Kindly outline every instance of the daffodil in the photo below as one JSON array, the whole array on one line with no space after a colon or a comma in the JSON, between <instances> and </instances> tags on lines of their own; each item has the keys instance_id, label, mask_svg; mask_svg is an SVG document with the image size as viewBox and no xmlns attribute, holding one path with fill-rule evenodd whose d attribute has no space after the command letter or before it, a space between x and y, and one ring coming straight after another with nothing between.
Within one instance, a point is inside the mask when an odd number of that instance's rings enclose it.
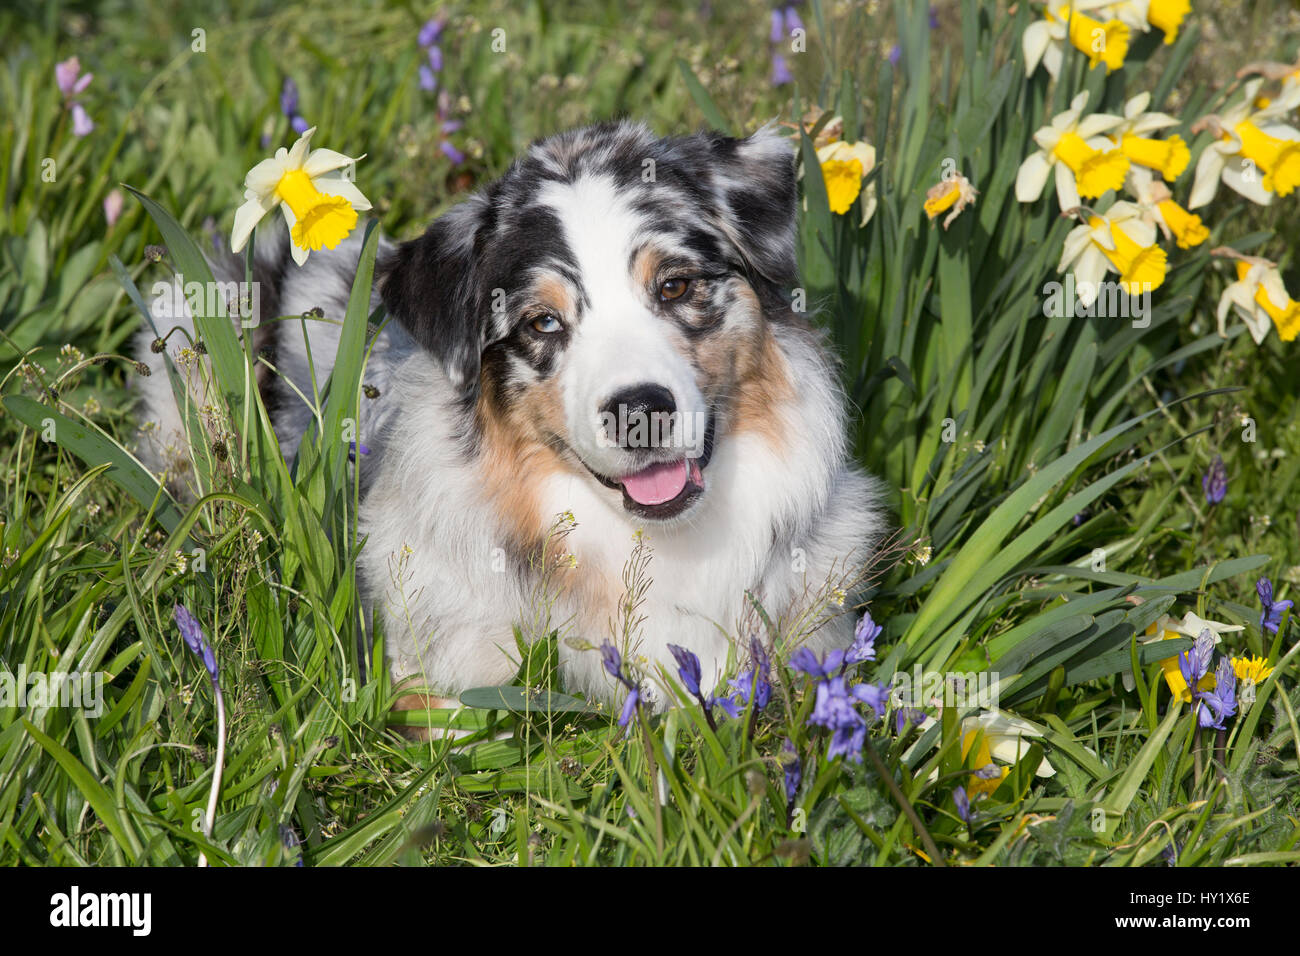
<instances>
[{"instance_id":1,"label":"daffodil","mask_svg":"<svg viewBox=\"0 0 1300 956\"><path fill-rule=\"evenodd\" d=\"M1243 85L1243 98L1222 114L1205 117L1193 127L1193 133L1208 127L1217 138L1203 150L1198 161L1189 207L1195 209L1210 202L1216 193L1220 180L1241 195L1261 205L1270 205L1274 195L1286 197L1300 185L1300 130L1280 121L1300 104L1300 83L1284 85L1278 96L1270 101L1256 97L1264 79L1258 78Z\"/></svg>"},{"instance_id":2,"label":"daffodil","mask_svg":"<svg viewBox=\"0 0 1300 956\"><path fill-rule=\"evenodd\" d=\"M1157 181L1149 170L1135 165L1130 170L1125 186L1133 196L1144 220L1158 227L1167 239L1173 239L1179 248L1187 249L1199 245L1208 239L1210 232L1199 216L1189 212L1176 202L1163 182Z\"/></svg>"},{"instance_id":3,"label":"daffodil","mask_svg":"<svg viewBox=\"0 0 1300 956\"><path fill-rule=\"evenodd\" d=\"M1054 172L1058 199L1062 212L1081 206L1081 197L1094 198L1122 187L1130 165L1129 159L1103 134L1121 124L1124 118L1106 114L1082 115L1088 100L1088 92L1075 96L1070 108L1054 117L1050 124L1035 132L1034 139L1040 149L1025 159L1018 171L1016 185L1017 199L1022 202L1034 202L1040 197L1050 173Z\"/></svg>"},{"instance_id":4,"label":"daffodil","mask_svg":"<svg viewBox=\"0 0 1300 956\"><path fill-rule=\"evenodd\" d=\"M861 193L862 224L866 224L875 210L877 201L874 182L863 193L862 182L874 170L876 163L876 152L874 147L864 142L848 143L842 140L835 140L816 150L825 183L831 211L839 215L846 214Z\"/></svg>"},{"instance_id":5,"label":"daffodil","mask_svg":"<svg viewBox=\"0 0 1300 956\"><path fill-rule=\"evenodd\" d=\"M1150 93L1143 91L1126 102L1123 121L1110 133L1110 137L1133 164L1159 171L1166 181L1173 182L1180 176L1190 162L1190 151L1181 136L1173 135L1165 139L1148 138L1146 134L1178 124L1178 120L1168 114L1145 111L1150 101Z\"/></svg>"},{"instance_id":6,"label":"daffodil","mask_svg":"<svg viewBox=\"0 0 1300 956\"><path fill-rule=\"evenodd\" d=\"M1183 20L1191 10L1190 0L1150 0L1147 13L1148 22L1162 30L1165 35L1164 44L1172 44L1176 39Z\"/></svg>"},{"instance_id":7,"label":"daffodil","mask_svg":"<svg viewBox=\"0 0 1300 956\"><path fill-rule=\"evenodd\" d=\"M1244 626L1227 624L1201 618L1193 612L1187 612L1180 620L1164 614L1148 627L1143 644L1186 637L1196 638L1203 632L1209 631L1214 645L1221 643L1223 634L1244 630ZM1165 680L1175 700L1189 704L1193 698L1179 666L1179 655L1175 654L1159 661ZM1212 690L1215 686L1215 675L1211 670L1197 684L1198 690ZM1125 673L1123 683L1126 689L1132 690L1134 685L1132 673Z\"/></svg>"},{"instance_id":8,"label":"daffodil","mask_svg":"<svg viewBox=\"0 0 1300 956\"><path fill-rule=\"evenodd\" d=\"M230 249L236 253L243 248L257 223L279 205L290 230L292 256L298 265L304 264L311 251L334 248L357 225L357 212L371 209L371 204L350 180L336 171L351 167L357 160L327 149L309 150L309 141L315 131L315 127L306 130L290 149L280 148L273 157L257 164L247 175L245 181L245 203L236 211Z\"/></svg>"},{"instance_id":9,"label":"daffodil","mask_svg":"<svg viewBox=\"0 0 1300 956\"><path fill-rule=\"evenodd\" d=\"M923 207L927 217L932 221L943 212L949 212L942 224L945 230L958 215L969 205L973 204L979 192L961 173L955 173L952 178L941 182L929 189Z\"/></svg>"},{"instance_id":10,"label":"daffodil","mask_svg":"<svg viewBox=\"0 0 1300 956\"><path fill-rule=\"evenodd\" d=\"M1106 213L1100 214L1086 210L1079 212L1084 221L1067 235L1057 272L1073 272L1080 302L1088 309L1093 304L1108 271L1119 272L1119 282L1128 295L1137 295L1152 291L1164 283L1167 267L1167 254L1156 245L1155 227L1143 220L1140 210L1132 203L1121 201L1113 204Z\"/></svg>"},{"instance_id":11,"label":"daffodil","mask_svg":"<svg viewBox=\"0 0 1300 956\"><path fill-rule=\"evenodd\" d=\"M1234 310L1246 325L1256 344L1261 344L1271 326L1275 326L1282 341L1294 341L1300 333L1300 303L1292 299L1276 266L1269 261L1252 257L1239 257L1235 263L1237 280L1226 287L1220 298L1217 313L1219 334L1226 337L1225 320L1229 311Z\"/></svg>"},{"instance_id":12,"label":"daffodil","mask_svg":"<svg viewBox=\"0 0 1300 956\"><path fill-rule=\"evenodd\" d=\"M1065 3L1049 0L1043 19L1030 25L1022 37L1027 77L1032 74L1040 62L1054 79L1059 75L1066 41L1089 57L1091 67L1104 62L1109 72L1122 67L1128 50L1131 28L1119 19L1098 20L1082 11L1096 12L1113 5L1109 0L1075 0Z\"/></svg>"},{"instance_id":13,"label":"daffodil","mask_svg":"<svg viewBox=\"0 0 1300 956\"><path fill-rule=\"evenodd\" d=\"M995 765L994 760L1011 765L1024 757L1032 745L1031 739L1043 737L1043 732L1030 722L997 709L989 709L963 720L960 729L962 736L962 757L964 761L978 739L973 765L976 772L970 776L967 787L973 797L977 793L992 793L1009 772L1008 767ZM1055 775L1055 769L1047 759L1043 757L1035 771L1036 777L1050 777ZM918 726L922 732L937 724L936 718L928 717ZM997 767L993 772L986 769L991 765ZM931 781L937 777L937 769L931 776Z\"/></svg>"},{"instance_id":14,"label":"daffodil","mask_svg":"<svg viewBox=\"0 0 1300 956\"><path fill-rule=\"evenodd\" d=\"M1267 665L1265 658L1256 656L1241 658L1232 658L1233 671L1241 684L1239 691L1241 708L1243 713L1250 708L1256 698L1256 691L1257 685L1267 679L1273 673L1273 668Z\"/></svg>"}]
</instances>

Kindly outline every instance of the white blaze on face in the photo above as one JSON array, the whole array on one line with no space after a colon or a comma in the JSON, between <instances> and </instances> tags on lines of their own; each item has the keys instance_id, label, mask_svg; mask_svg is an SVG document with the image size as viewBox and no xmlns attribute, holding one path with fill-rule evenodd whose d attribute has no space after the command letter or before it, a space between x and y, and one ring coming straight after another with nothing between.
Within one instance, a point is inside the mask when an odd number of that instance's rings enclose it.
<instances>
[{"instance_id":1,"label":"white blaze on face","mask_svg":"<svg viewBox=\"0 0 1300 956\"><path fill-rule=\"evenodd\" d=\"M669 339L670 319L652 311L652 290L644 289L630 271L630 255L647 237L643 218L631 209L612 181L606 176L584 176L572 184L547 184L539 199L554 210L561 222L565 241L573 256L586 298L585 308L567 347L560 379L571 446L591 468L610 478L622 479L644 464L608 438L602 411L611 397L637 386L656 385L670 391L678 412L671 439L684 460L677 467L692 479L700 472L685 460L697 458L703 445L703 428L698 424L707 421L707 406L697 384L694 369ZM672 476L646 474L646 495L662 498ZM637 500L640 485L624 483Z\"/></svg>"}]
</instances>

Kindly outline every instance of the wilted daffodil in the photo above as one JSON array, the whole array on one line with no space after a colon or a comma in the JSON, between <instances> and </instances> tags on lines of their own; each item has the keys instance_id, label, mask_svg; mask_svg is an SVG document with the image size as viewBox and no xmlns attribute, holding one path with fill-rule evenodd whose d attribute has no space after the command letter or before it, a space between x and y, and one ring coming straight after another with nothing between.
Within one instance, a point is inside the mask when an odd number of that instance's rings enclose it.
<instances>
[{"instance_id":1,"label":"wilted daffodil","mask_svg":"<svg viewBox=\"0 0 1300 956\"><path fill-rule=\"evenodd\" d=\"M1040 197L1050 172L1054 172L1058 199L1062 212L1081 206L1081 197L1098 198L1108 191L1121 189L1131 162L1108 137L1101 135L1123 123L1122 117L1105 114L1082 115L1088 100L1088 92L1075 96L1070 108L1054 117L1050 124L1035 131L1034 138L1040 149L1025 159L1017 172L1016 197L1020 202L1034 202Z\"/></svg>"},{"instance_id":2,"label":"wilted daffodil","mask_svg":"<svg viewBox=\"0 0 1300 956\"><path fill-rule=\"evenodd\" d=\"M264 160L251 169L245 179L245 203L237 210L231 241L231 252L240 251L263 216L279 206L290 229L292 257L298 265L304 264L311 251L334 248L357 225L357 211L369 210L372 205L350 180L336 173L365 157L351 158L327 149L309 150L309 141L315 130L313 126L288 150L280 147L273 158Z\"/></svg>"},{"instance_id":3,"label":"wilted daffodil","mask_svg":"<svg viewBox=\"0 0 1300 956\"><path fill-rule=\"evenodd\" d=\"M1237 278L1224 289L1219 302L1217 313L1219 334L1226 337L1225 320L1229 311L1235 310L1246 326L1257 345L1262 343L1271 326L1275 326L1282 341L1294 341L1300 333L1300 303L1292 299L1276 266L1267 260L1235 254L1233 250L1215 249L1214 253L1234 258Z\"/></svg>"},{"instance_id":4,"label":"wilted daffodil","mask_svg":"<svg viewBox=\"0 0 1300 956\"><path fill-rule=\"evenodd\" d=\"M1197 246L1208 239L1210 232L1198 215L1189 212L1172 199L1172 195L1163 182L1157 181L1150 170L1134 165L1130 170L1125 188L1132 194L1144 220L1158 227L1167 239L1173 239L1179 248L1187 249Z\"/></svg>"},{"instance_id":5,"label":"wilted daffodil","mask_svg":"<svg viewBox=\"0 0 1300 956\"><path fill-rule=\"evenodd\" d=\"M1100 289L1100 284L1109 270L1120 274L1119 281L1128 295L1137 295L1157 289L1164 281L1167 268L1167 254L1156 245L1156 229L1143 219L1137 205L1121 201L1113 204L1106 213L1100 214L1082 207L1076 212L1083 222L1067 235L1057 272L1073 272L1079 299L1085 308L1091 307Z\"/></svg>"},{"instance_id":6,"label":"wilted daffodil","mask_svg":"<svg viewBox=\"0 0 1300 956\"><path fill-rule=\"evenodd\" d=\"M929 189L923 207L927 216L931 221L946 211L948 214L944 219L942 224L945 231L954 219L969 205L973 204L977 196L978 192L966 177L956 172L951 178L942 181Z\"/></svg>"},{"instance_id":7,"label":"wilted daffodil","mask_svg":"<svg viewBox=\"0 0 1300 956\"><path fill-rule=\"evenodd\" d=\"M1178 120L1165 113L1150 113L1145 111L1150 102L1150 93L1143 92L1129 99L1125 106L1124 119L1109 135L1119 146L1124 155L1134 164L1159 171L1166 181L1173 182L1183 173L1190 161L1190 151L1182 137L1175 134L1165 139L1150 138L1146 134L1177 124Z\"/></svg>"},{"instance_id":8,"label":"wilted daffodil","mask_svg":"<svg viewBox=\"0 0 1300 956\"><path fill-rule=\"evenodd\" d=\"M832 212L838 215L846 214L862 191L862 182L876 166L876 152L874 147L864 142L848 143L838 139L817 149L817 155L825 182L829 205ZM868 221L876 209L876 196L874 182L861 197L862 225Z\"/></svg>"},{"instance_id":9,"label":"wilted daffodil","mask_svg":"<svg viewBox=\"0 0 1300 956\"><path fill-rule=\"evenodd\" d=\"M1189 207L1195 209L1210 202L1215 196L1220 180L1241 195L1261 205L1270 205L1274 195L1286 197L1300 185L1300 130L1281 121L1300 104L1300 83L1284 85L1278 96L1271 100L1256 99L1264 79L1258 78L1243 85L1243 98L1222 114L1204 117L1192 128L1195 133L1207 127L1217 138L1203 150L1198 161Z\"/></svg>"},{"instance_id":10,"label":"wilted daffodil","mask_svg":"<svg viewBox=\"0 0 1300 956\"><path fill-rule=\"evenodd\" d=\"M1103 62L1110 72L1123 66L1129 47L1130 27L1119 19L1100 20L1089 15L1083 11L1093 12L1112 5L1110 0L1074 0L1068 3L1049 0L1042 20L1029 25L1022 38L1027 76L1032 75L1040 61L1054 79L1059 73L1066 41L1089 57L1091 67Z\"/></svg>"}]
</instances>

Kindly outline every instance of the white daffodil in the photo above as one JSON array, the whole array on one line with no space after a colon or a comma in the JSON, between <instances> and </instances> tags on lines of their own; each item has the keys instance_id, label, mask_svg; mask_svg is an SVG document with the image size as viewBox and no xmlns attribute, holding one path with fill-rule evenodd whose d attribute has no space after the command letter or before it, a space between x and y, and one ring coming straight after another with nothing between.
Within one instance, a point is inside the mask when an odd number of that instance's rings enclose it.
<instances>
[{"instance_id":1,"label":"white daffodil","mask_svg":"<svg viewBox=\"0 0 1300 956\"><path fill-rule=\"evenodd\" d=\"M1031 76L1040 62L1054 79L1058 76L1067 42L1088 56L1092 66L1105 62L1108 73L1123 66L1129 44L1130 28L1126 23L1107 14L1105 8L1130 4L1116 4L1111 0L1048 0L1043 19L1035 22L1026 28L1022 41L1027 76ZM1086 11L1096 13L1101 19L1087 15Z\"/></svg>"},{"instance_id":2,"label":"white daffodil","mask_svg":"<svg viewBox=\"0 0 1300 956\"><path fill-rule=\"evenodd\" d=\"M977 772L971 775L967 788L973 796L979 793L992 793L1009 772L1008 767L998 767L995 773L984 776L979 773L995 761L1013 765L1026 754L1032 745L1031 738L1043 738L1043 732L1032 723L997 709L989 709L963 720L961 724L962 744L961 754L964 760L983 731L983 737L977 749L974 764ZM1035 771L1037 777L1055 776L1056 770L1044 756ZM935 717L927 717L918 727L923 732L937 723ZM937 779L938 769L930 775L930 780Z\"/></svg>"},{"instance_id":3,"label":"white daffodil","mask_svg":"<svg viewBox=\"0 0 1300 956\"><path fill-rule=\"evenodd\" d=\"M1098 198L1108 191L1121 189L1130 164L1128 159L1104 133L1123 123L1123 118L1107 114L1082 115L1088 100L1088 92L1075 96L1070 108L1054 117L1050 124L1035 131L1034 138L1040 149L1026 158L1019 169L1016 182L1016 198L1022 202L1035 202L1041 195L1049 175L1054 172L1058 201L1063 213L1081 205L1081 197Z\"/></svg>"},{"instance_id":4,"label":"white daffodil","mask_svg":"<svg viewBox=\"0 0 1300 956\"><path fill-rule=\"evenodd\" d=\"M1057 272L1073 272L1079 300L1085 308L1090 308L1098 295L1101 283L1110 269L1120 274L1120 283L1129 295L1137 295L1157 289L1164 282L1167 266L1167 254L1156 245L1156 231L1153 225L1143 220L1140 209L1132 203L1119 200L1104 215L1081 209L1084 222L1067 234Z\"/></svg>"},{"instance_id":5,"label":"white daffodil","mask_svg":"<svg viewBox=\"0 0 1300 956\"><path fill-rule=\"evenodd\" d=\"M1261 205L1270 205L1274 195L1286 197L1300 185L1300 129L1280 121L1300 105L1300 83L1284 84L1278 96L1270 101L1256 97L1264 79L1258 78L1243 85L1243 98L1222 114L1207 116L1193 127L1193 133L1208 127L1217 138L1201 152L1188 208L1195 209L1210 202L1215 196L1220 180L1241 195Z\"/></svg>"},{"instance_id":6,"label":"white daffodil","mask_svg":"<svg viewBox=\"0 0 1300 956\"><path fill-rule=\"evenodd\" d=\"M1294 341L1300 333L1300 304L1290 297L1277 266L1265 260L1252 258L1240 258L1235 263L1237 280L1226 287L1220 298L1217 313L1219 334L1226 337L1225 320L1229 311L1233 309L1246 325L1256 344L1261 344L1271 327L1275 325L1282 341Z\"/></svg>"},{"instance_id":7,"label":"white daffodil","mask_svg":"<svg viewBox=\"0 0 1300 956\"><path fill-rule=\"evenodd\" d=\"M1139 644L1148 644L1162 640L1175 639L1180 636L1195 639L1205 630L1211 631L1216 646L1222 642L1222 634L1243 631L1245 626L1227 624L1201 618L1193 612L1187 612L1181 620L1164 614L1148 627L1144 637L1139 640ZM1181 691L1174 686L1181 678L1176 654L1161 662L1168 682L1176 695ZM1135 685L1133 674L1131 670L1123 672L1122 683L1126 690L1131 691ZM1186 682L1181 681L1181 689L1186 689ZM1169 666L1172 661L1172 674Z\"/></svg>"},{"instance_id":8,"label":"white daffodil","mask_svg":"<svg viewBox=\"0 0 1300 956\"><path fill-rule=\"evenodd\" d=\"M311 251L334 248L357 225L357 211L369 210L372 205L350 180L336 172L349 167L365 156L354 159L328 149L309 150L309 141L316 129L307 129L290 149L280 148L273 157L257 164L245 177L245 202L236 212L231 241L231 250L236 253L243 248L257 223L279 205L290 230L292 255L298 266L304 264Z\"/></svg>"},{"instance_id":9,"label":"white daffodil","mask_svg":"<svg viewBox=\"0 0 1300 956\"><path fill-rule=\"evenodd\" d=\"M1175 134L1165 139L1148 138L1149 133L1178 124L1179 120L1165 113L1146 111L1150 101L1150 92L1141 92L1125 103L1124 119L1108 134L1131 163L1159 171L1166 181L1173 182L1183 173L1190 161L1190 152L1183 138Z\"/></svg>"},{"instance_id":10,"label":"white daffodil","mask_svg":"<svg viewBox=\"0 0 1300 956\"><path fill-rule=\"evenodd\" d=\"M1173 200L1171 192L1164 183L1156 180L1151 170L1135 165L1130 168L1125 188L1131 193L1144 221L1157 226L1167 239L1173 239L1179 248L1192 248L1206 241L1210 234L1200 217L1189 212Z\"/></svg>"}]
</instances>

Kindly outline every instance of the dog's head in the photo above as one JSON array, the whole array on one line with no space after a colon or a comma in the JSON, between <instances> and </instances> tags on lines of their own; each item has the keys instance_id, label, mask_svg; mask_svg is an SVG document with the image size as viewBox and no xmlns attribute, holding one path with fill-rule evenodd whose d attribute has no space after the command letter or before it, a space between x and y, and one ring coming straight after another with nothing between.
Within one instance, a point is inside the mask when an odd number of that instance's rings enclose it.
<instances>
[{"instance_id":1,"label":"dog's head","mask_svg":"<svg viewBox=\"0 0 1300 956\"><path fill-rule=\"evenodd\" d=\"M640 125L618 124L583 128L538 142L500 180L436 220L424 235L399 247L382 281L385 306L442 364L453 385L492 427L505 426L527 441L551 450L564 465L621 496L623 508L643 519L672 520L706 496L708 463L742 397L742 384L770 359L769 321L790 316L784 291L796 283L794 157L788 138L766 130L741 140L708 133L660 140Z\"/></svg>"}]
</instances>

